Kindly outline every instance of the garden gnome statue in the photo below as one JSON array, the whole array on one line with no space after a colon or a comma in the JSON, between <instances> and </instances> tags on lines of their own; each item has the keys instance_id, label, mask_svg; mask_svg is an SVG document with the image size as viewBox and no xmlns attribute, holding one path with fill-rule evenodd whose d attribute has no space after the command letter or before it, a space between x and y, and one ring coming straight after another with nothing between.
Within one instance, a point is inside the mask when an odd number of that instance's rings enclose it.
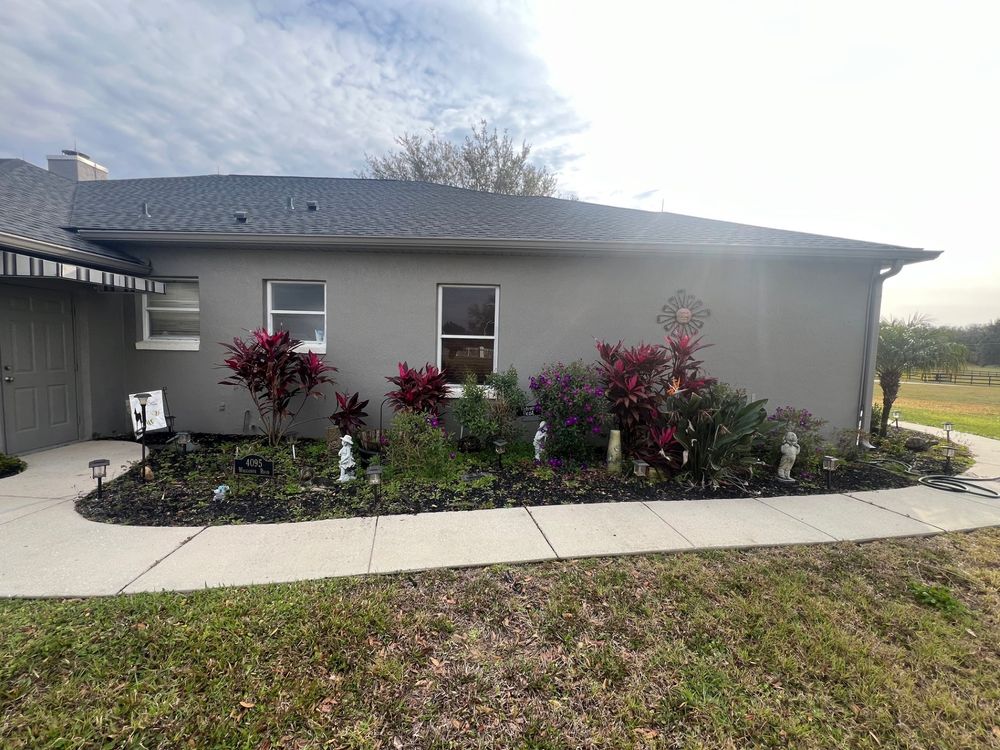
<instances>
[{"instance_id":1,"label":"garden gnome statue","mask_svg":"<svg viewBox=\"0 0 1000 750\"><path fill-rule=\"evenodd\" d=\"M225 499L227 491L230 489L228 485L222 484L217 487L213 492L213 501L221 502Z\"/></svg>"},{"instance_id":2,"label":"garden gnome statue","mask_svg":"<svg viewBox=\"0 0 1000 750\"><path fill-rule=\"evenodd\" d=\"M339 464L340 472L339 482L347 482L355 479L355 461L352 452L353 440L350 435L346 435L341 438L342 447L339 452Z\"/></svg>"},{"instance_id":3,"label":"garden gnome statue","mask_svg":"<svg viewBox=\"0 0 1000 750\"><path fill-rule=\"evenodd\" d=\"M800 450L798 443L796 433L789 431L786 434L780 449L781 455L777 471L778 479L782 481L789 482L795 481L790 476L791 470L795 462Z\"/></svg>"},{"instance_id":4,"label":"garden gnome statue","mask_svg":"<svg viewBox=\"0 0 1000 750\"><path fill-rule=\"evenodd\" d=\"M547 433L547 427L546 423L543 419L540 423L533 439L533 444L535 455L535 460L540 461L543 448Z\"/></svg>"}]
</instances>

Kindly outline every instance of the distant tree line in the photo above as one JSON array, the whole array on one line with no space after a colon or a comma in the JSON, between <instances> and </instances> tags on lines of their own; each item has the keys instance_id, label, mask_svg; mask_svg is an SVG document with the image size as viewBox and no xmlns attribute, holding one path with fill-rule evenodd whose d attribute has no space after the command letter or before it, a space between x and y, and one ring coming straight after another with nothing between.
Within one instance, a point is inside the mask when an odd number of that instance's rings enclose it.
<instances>
[{"instance_id":1,"label":"distant tree line","mask_svg":"<svg viewBox=\"0 0 1000 750\"><path fill-rule=\"evenodd\" d=\"M982 324L974 324L960 327L950 326L939 326L939 330L951 340L964 346L968 353L968 361L973 364L984 366L1000 366L1000 317L988 323Z\"/></svg>"}]
</instances>

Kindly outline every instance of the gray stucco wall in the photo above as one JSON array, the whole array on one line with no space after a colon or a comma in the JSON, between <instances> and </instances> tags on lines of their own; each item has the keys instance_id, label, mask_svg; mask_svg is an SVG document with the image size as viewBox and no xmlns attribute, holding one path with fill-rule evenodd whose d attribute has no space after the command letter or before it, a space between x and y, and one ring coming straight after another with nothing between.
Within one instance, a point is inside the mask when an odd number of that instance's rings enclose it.
<instances>
[{"instance_id":1,"label":"gray stucco wall","mask_svg":"<svg viewBox=\"0 0 1000 750\"><path fill-rule=\"evenodd\" d=\"M339 368L336 390L358 391L371 401L372 422L399 359L417 365L436 360L437 284L446 282L501 286L498 341L500 368L515 365L524 382L546 362L594 358L593 338L659 341L665 333L655 321L661 307L678 288L696 294L712 311L703 333L712 346L704 353L711 374L770 400L769 409L786 403L808 408L838 429L854 426L863 349L868 285L875 264L824 260L765 260L685 257L653 258L483 256L299 250L295 251L182 249L146 250L157 276L197 276L200 282L201 348L196 352L135 350L137 312L126 309L122 381L108 375L102 380L119 391L99 397L119 401L124 392L166 386L179 429L240 433L249 400L234 388L217 385L225 373L213 366L223 360L219 343L265 323L264 279L324 280L327 284L327 360ZM311 406L310 415L324 415L333 410L332 389L326 403ZM299 430L307 434L322 434L326 421Z\"/></svg>"}]
</instances>

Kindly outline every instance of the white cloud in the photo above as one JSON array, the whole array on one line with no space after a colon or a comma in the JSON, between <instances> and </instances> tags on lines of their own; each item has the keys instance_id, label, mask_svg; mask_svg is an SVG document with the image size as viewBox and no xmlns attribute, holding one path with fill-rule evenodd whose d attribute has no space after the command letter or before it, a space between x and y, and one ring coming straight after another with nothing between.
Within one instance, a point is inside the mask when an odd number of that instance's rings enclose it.
<instances>
[{"instance_id":1,"label":"white cloud","mask_svg":"<svg viewBox=\"0 0 1000 750\"><path fill-rule=\"evenodd\" d=\"M463 130L483 116L518 133L531 132L542 138L577 127L570 109L546 82L543 64L526 51L521 15L505 5L480 10L458 1L437 4L272 2L193 2L147 3L15 0L0 7L0 56L6 63L0 82L0 150L38 160L44 153L75 144L108 166L117 177L222 172L344 175L361 166L363 152L380 152L392 146L394 135L433 126L445 132Z\"/></svg>"}]
</instances>

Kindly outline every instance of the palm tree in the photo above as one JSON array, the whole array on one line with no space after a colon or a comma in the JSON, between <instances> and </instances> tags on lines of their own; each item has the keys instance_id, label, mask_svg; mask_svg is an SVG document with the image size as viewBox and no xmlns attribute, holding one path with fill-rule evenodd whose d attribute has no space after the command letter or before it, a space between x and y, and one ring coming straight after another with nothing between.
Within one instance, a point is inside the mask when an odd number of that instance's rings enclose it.
<instances>
[{"instance_id":1,"label":"palm tree","mask_svg":"<svg viewBox=\"0 0 1000 750\"><path fill-rule=\"evenodd\" d=\"M886 435L892 407L898 396L901 377L904 371L938 368L951 371L959 369L967 360L967 348L951 340L945 331L930 326L927 317L920 315L915 315L908 319L892 318L881 321L876 368L883 394L883 404L879 434Z\"/></svg>"}]
</instances>

